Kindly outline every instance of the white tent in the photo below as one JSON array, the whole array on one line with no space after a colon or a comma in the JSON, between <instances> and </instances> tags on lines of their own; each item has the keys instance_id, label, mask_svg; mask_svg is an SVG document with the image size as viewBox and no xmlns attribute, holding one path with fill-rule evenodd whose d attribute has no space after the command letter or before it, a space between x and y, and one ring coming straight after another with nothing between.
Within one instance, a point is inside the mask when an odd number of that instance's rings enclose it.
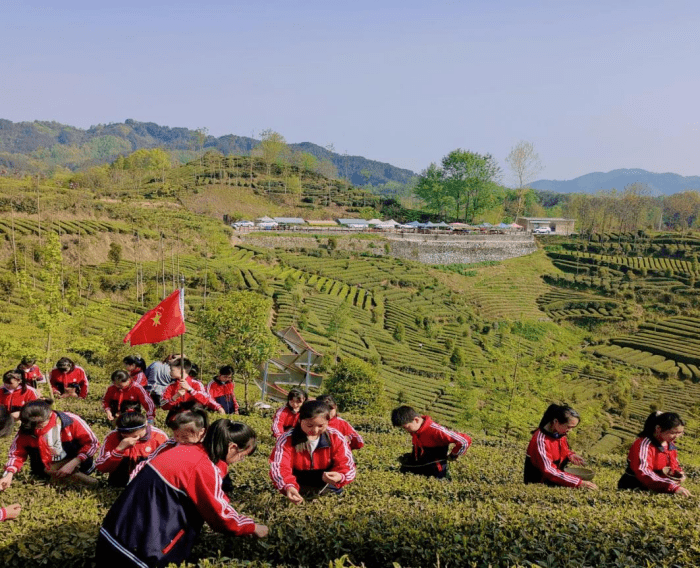
<instances>
[{"instance_id":1,"label":"white tent","mask_svg":"<svg viewBox=\"0 0 700 568\"><path fill-rule=\"evenodd\" d=\"M368 225L378 225L382 224L382 221L378 219L374 218L376 219L372 219L367 222Z\"/></svg>"}]
</instances>

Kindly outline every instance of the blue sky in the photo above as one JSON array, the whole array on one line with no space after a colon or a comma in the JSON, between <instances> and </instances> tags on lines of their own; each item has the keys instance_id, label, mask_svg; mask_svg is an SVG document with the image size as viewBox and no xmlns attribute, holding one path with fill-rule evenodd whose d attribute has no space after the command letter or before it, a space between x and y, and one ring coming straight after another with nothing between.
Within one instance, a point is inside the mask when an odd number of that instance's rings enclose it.
<instances>
[{"instance_id":1,"label":"blue sky","mask_svg":"<svg viewBox=\"0 0 700 568\"><path fill-rule=\"evenodd\" d=\"M700 176L699 61L700 3L687 1L486 1L355 0L351 2L305 0L165 2L102 2L6 0L0 25L0 117L15 121L52 120L80 127L132 119L193 128L206 127L212 135L252 135L271 127L291 142L333 143L336 149L419 171L457 147L494 155L505 170L504 182L511 182L503 159L518 140L533 141L545 168L539 178L568 179L591 172L625 167Z\"/></svg>"}]
</instances>

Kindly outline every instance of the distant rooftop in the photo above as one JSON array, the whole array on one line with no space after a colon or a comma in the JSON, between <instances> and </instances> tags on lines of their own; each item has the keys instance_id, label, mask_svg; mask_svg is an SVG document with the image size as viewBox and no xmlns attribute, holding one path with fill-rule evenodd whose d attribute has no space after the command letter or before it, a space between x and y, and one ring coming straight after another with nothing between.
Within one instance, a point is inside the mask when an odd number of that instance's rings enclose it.
<instances>
[{"instance_id":1,"label":"distant rooftop","mask_svg":"<svg viewBox=\"0 0 700 568\"><path fill-rule=\"evenodd\" d=\"M305 224L305 220L301 218L292 218L280 217L276 217L272 219L279 224Z\"/></svg>"}]
</instances>

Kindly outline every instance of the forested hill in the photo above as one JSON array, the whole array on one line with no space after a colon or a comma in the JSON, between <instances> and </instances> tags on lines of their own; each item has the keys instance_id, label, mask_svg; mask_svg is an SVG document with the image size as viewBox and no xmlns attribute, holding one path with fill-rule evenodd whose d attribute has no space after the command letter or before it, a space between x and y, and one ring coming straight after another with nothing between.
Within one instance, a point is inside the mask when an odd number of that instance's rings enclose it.
<instances>
[{"instance_id":1,"label":"forested hill","mask_svg":"<svg viewBox=\"0 0 700 568\"><path fill-rule=\"evenodd\" d=\"M127 154L139 149L161 147L174 153L176 157L184 161L192 158L198 151L216 149L224 154L247 155L261 142L253 138L231 134L219 137L209 136L205 132L183 128L172 128L148 122L139 122L129 119L122 123L93 126L86 130L54 122L40 121L15 123L8 120L0 119L0 167L27 172L42 171L58 165L67 167L73 170L112 161L120 155ZM309 153L320 159L331 160L340 177L349 179L354 185L364 185L368 182L376 186L391 181L405 183L416 174L412 171L362 157L338 154L310 142L303 142L298 144L288 144L291 149Z\"/></svg>"},{"instance_id":2,"label":"forested hill","mask_svg":"<svg viewBox=\"0 0 700 568\"><path fill-rule=\"evenodd\" d=\"M530 187L540 190L545 190L560 193L594 193L600 190L616 189L621 191L625 186L635 183L647 185L652 195L670 195L692 189L700 189L700 176L689 176L685 177L674 173L655 173L640 169L618 169L606 173L596 172L584 175L571 180L539 180L532 183Z\"/></svg>"}]
</instances>

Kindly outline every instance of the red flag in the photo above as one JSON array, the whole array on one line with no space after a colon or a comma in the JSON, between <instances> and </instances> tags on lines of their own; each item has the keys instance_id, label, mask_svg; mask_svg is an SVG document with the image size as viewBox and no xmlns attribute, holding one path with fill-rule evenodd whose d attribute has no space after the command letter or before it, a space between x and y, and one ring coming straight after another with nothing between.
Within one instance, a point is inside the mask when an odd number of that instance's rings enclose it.
<instances>
[{"instance_id":1,"label":"red flag","mask_svg":"<svg viewBox=\"0 0 700 568\"><path fill-rule=\"evenodd\" d=\"M130 342L131 345L148 344L157 343L184 334L186 330L184 318L184 291L176 290L156 307L145 314L124 338L124 343Z\"/></svg>"}]
</instances>

